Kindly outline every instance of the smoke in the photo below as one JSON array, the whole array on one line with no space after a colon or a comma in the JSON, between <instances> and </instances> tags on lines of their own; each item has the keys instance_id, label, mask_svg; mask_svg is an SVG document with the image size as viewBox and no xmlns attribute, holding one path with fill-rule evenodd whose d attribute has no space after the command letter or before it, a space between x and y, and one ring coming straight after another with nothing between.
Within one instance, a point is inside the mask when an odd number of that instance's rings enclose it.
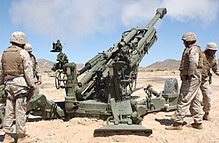
<instances>
[{"instance_id":1,"label":"smoke","mask_svg":"<svg viewBox=\"0 0 219 143\"><path fill-rule=\"evenodd\" d=\"M19 0L17 1L12 1L10 10L11 18L12 22L16 25L23 25L25 28L41 35L45 35L65 37L71 36L73 38L79 38L90 35L94 34L95 32L106 33L117 30L117 28L123 26L125 27L143 23L153 17L156 9L159 7L166 7L168 10L168 17L172 20L187 23L200 22L203 26L207 26L216 20L217 18L219 8L218 4L219 4L218 0L152 0L119 0L71 0Z\"/></svg>"}]
</instances>

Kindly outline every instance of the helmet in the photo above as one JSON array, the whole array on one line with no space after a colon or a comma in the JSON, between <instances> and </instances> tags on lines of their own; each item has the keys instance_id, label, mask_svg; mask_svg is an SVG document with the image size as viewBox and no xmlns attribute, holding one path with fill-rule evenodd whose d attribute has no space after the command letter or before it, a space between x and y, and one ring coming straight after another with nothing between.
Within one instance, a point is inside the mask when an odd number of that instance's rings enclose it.
<instances>
[{"instance_id":1,"label":"helmet","mask_svg":"<svg viewBox=\"0 0 219 143\"><path fill-rule=\"evenodd\" d=\"M217 44L214 42L209 42L207 45L205 50L212 50L217 51Z\"/></svg>"},{"instance_id":2,"label":"helmet","mask_svg":"<svg viewBox=\"0 0 219 143\"><path fill-rule=\"evenodd\" d=\"M196 35L192 32L187 32L182 36L182 40L187 41L196 41Z\"/></svg>"},{"instance_id":3,"label":"helmet","mask_svg":"<svg viewBox=\"0 0 219 143\"><path fill-rule=\"evenodd\" d=\"M26 36L23 32L17 31L18 32L13 32L10 36L10 42L13 42L19 44L26 44L27 42L27 37Z\"/></svg>"},{"instance_id":4,"label":"helmet","mask_svg":"<svg viewBox=\"0 0 219 143\"><path fill-rule=\"evenodd\" d=\"M24 47L25 50L29 52L32 52L32 48L31 44L27 43L26 43Z\"/></svg>"}]
</instances>

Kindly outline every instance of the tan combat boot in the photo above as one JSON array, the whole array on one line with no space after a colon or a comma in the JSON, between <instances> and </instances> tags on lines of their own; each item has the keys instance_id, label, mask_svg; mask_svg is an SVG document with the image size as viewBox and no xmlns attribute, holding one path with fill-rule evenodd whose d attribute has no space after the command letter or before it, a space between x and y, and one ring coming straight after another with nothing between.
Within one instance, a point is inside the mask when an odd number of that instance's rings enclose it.
<instances>
[{"instance_id":1,"label":"tan combat boot","mask_svg":"<svg viewBox=\"0 0 219 143\"><path fill-rule=\"evenodd\" d=\"M17 143L34 143L35 141L36 140L28 135L24 134L19 133L21 134L18 134L18 138Z\"/></svg>"},{"instance_id":2,"label":"tan combat boot","mask_svg":"<svg viewBox=\"0 0 219 143\"><path fill-rule=\"evenodd\" d=\"M12 137L10 133L5 133L3 143L14 143L15 142L13 137Z\"/></svg>"},{"instance_id":3,"label":"tan combat boot","mask_svg":"<svg viewBox=\"0 0 219 143\"><path fill-rule=\"evenodd\" d=\"M187 125L187 127L191 127L197 129L203 129L202 123L193 123L189 125Z\"/></svg>"},{"instance_id":4,"label":"tan combat boot","mask_svg":"<svg viewBox=\"0 0 219 143\"><path fill-rule=\"evenodd\" d=\"M171 126L164 128L167 130L182 130L183 128L182 123L174 122Z\"/></svg>"},{"instance_id":5,"label":"tan combat boot","mask_svg":"<svg viewBox=\"0 0 219 143\"><path fill-rule=\"evenodd\" d=\"M203 115L203 120L211 121L211 119L209 113L210 112L205 112L204 117Z\"/></svg>"}]
</instances>

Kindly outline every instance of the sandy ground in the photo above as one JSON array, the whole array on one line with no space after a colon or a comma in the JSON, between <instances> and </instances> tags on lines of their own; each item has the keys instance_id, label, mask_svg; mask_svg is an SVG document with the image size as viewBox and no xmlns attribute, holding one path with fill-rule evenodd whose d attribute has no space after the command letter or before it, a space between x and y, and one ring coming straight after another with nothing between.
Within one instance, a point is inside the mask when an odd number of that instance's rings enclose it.
<instances>
[{"instance_id":1,"label":"sandy ground","mask_svg":"<svg viewBox=\"0 0 219 143\"><path fill-rule=\"evenodd\" d=\"M131 135L114 135L99 137L93 137L93 130L102 127L105 123L105 121L101 120L85 118L73 118L69 121L65 122L59 119L46 121L44 120L33 122L27 122L26 126L28 134L32 136L37 138L39 143L111 143L115 142L146 143L219 143L219 101L219 78L215 76L213 78L213 82L211 86L213 91L212 98L212 109L211 113L212 121L204 121L203 124L204 130L198 130L191 128L185 127L180 131L168 131L164 128L172 123L172 121L170 117L173 113L173 111L169 112L163 112L151 113L145 116L144 117L142 124L145 127L153 130L153 134L149 136ZM137 83L137 89L132 95L137 96L144 97L145 95L143 88L147 86L148 84L152 84L154 89L157 91L161 91L163 90L165 79L174 77L177 78L180 86L179 73L176 71L155 71L151 72L139 72ZM46 74L43 74L43 82L40 88L40 92L46 95L48 99L51 99L56 101L63 100L65 95L64 90L56 90L54 86L54 79ZM191 123L193 120L189 115L185 119L186 123ZM3 133L1 129L0 134L0 141L4 140L3 139Z\"/></svg>"}]
</instances>

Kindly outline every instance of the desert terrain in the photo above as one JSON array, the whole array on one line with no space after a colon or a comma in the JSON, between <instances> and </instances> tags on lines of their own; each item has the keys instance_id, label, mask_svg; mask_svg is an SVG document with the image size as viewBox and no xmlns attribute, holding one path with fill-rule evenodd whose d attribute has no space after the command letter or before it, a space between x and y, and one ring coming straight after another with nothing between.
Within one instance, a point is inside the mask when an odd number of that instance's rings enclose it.
<instances>
[{"instance_id":1,"label":"desert terrain","mask_svg":"<svg viewBox=\"0 0 219 143\"><path fill-rule=\"evenodd\" d=\"M219 143L219 103L219 78L214 75L213 78L213 82L211 86L213 91L212 98L212 109L211 113L212 121L203 121L203 125L204 129L200 130L189 128L184 126L183 130L177 131L173 131L165 130L165 127L170 125L172 123L171 116L175 111L167 112L159 112L147 114L144 118L142 124L145 127L153 130L153 133L149 136L131 135L133 134L125 135L124 134L118 135L114 135L97 137L93 137L93 130L102 127L105 123L105 121L96 119L88 118L73 118L68 121L64 121L59 119L51 120L47 121L43 120L32 122L27 122L26 126L28 134L33 137L37 138L37 142L42 143L112 143L116 142L131 143ZM145 94L143 88L149 84L153 85L153 89L157 91L162 91L164 87L164 83L167 78L177 78L180 87L179 71L175 70L170 70L158 71L154 70L152 71L140 71L138 76L137 83L137 90L132 95L140 98L144 98ZM40 86L40 93L44 94L49 99L56 101L64 100L65 93L63 89L56 90L54 83L54 79L47 73L43 73L42 76L43 83ZM188 116L184 119L187 123L191 123L193 121L191 115L190 117L188 112ZM0 133L0 141L4 140L3 139L3 132L1 128Z\"/></svg>"}]
</instances>

